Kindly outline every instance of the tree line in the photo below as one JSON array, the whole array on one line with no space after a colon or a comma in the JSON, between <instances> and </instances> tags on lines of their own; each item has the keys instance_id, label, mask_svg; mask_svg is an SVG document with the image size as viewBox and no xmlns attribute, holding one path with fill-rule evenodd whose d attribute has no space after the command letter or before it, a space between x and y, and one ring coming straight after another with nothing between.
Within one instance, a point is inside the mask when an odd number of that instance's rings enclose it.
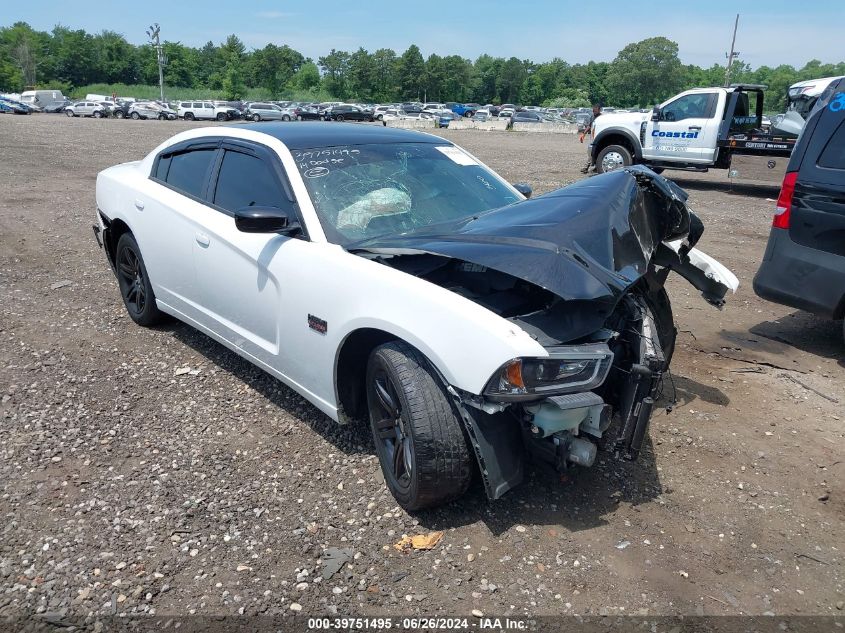
<instances>
[{"instance_id":1,"label":"tree line","mask_svg":"<svg viewBox=\"0 0 845 633\"><path fill-rule=\"evenodd\" d=\"M258 94L267 99L350 100L366 102L389 102L412 100L531 104L562 107L576 107L599 103L621 107L649 107L689 87L724 85L725 68L715 64L708 68L682 64L678 56L678 44L664 37L654 37L626 45L611 62L593 62L572 64L558 57L540 64L526 59L496 57L484 54L473 61L462 56L431 54L425 59L418 46L412 44L400 54L391 49L345 51L333 49L315 61L286 45L271 44L250 51L236 35L231 35L218 45L211 41L199 48L168 41L163 42L165 86L215 91L223 99L234 100ZM93 84L157 85L158 69L156 52L151 45L133 45L121 34L108 30L95 34L58 25L50 31L35 31L24 21L0 29L0 91L15 92L34 87L60 88L68 92ZM731 81L767 84L766 111L783 111L788 86L799 80L845 74L845 62L826 64L814 59L799 69L789 65L751 67L738 59L731 68Z\"/></svg>"}]
</instances>

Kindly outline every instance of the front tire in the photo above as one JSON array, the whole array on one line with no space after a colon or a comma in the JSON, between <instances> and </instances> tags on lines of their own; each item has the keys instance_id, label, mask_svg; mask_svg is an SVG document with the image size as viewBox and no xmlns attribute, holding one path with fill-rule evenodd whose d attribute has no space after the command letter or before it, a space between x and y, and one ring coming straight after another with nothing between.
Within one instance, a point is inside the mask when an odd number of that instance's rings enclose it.
<instances>
[{"instance_id":1,"label":"front tire","mask_svg":"<svg viewBox=\"0 0 845 633\"><path fill-rule=\"evenodd\" d=\"M216 115L216 120L220 122L226 121L227 120L227 116L226 114L221 112Z\"/></svg>"},{"instance_id":2,"label":"front tire","mask_svg":"<svg viewBox=\"0 0 845 633\"><path fill-rule=\"evenodd\" d=\"M116 119L122 119L125 117L125 113L121 110L117 110L114 115Z\"/></svg>"},{"instance_id":3,"label":"front tire","mask_svg":"<svg viewBox=\"0 0 845 633\"><path fill-rule=\"evenodd\" d=\"M102 117L102 113L100 111L96 111L93 113L93 117L96 118L100 118Z\"/></svg>"},{"instance_id":4,"label":"front tire","mask_svg":"<svg viewBox=\"0 0 845 633\"><path fill-rule=\"evenodd\" d=\"M666 368L669 367L674 353L677 333L670 300L665 288L661 286L641 295L653 316L657 327L657 337L664 354Z\"/></svg>"},{"instance_id":5,"label":"front tire","mask_svg":"<svg viewBox=\"0 0 845 633\"><path fill-rule=\"evenodd\" d=\"M68 117L73 117L75 116L73 112L69 110L65 110L66 114Z\"/></svg>"},{"instance_id":6,"label":"front tire","mask_svg":"<svg viewBox=\"0 0 845 633\"><path fill-rule=\"evenodd\" d=\"M137 112L132 112L130 116L133 120L137 120L136 121L140 119L140 114Z\"/></svg>"},{"instance_id":7,"label":"front tire","mask_svg":"<svg viewBox=\"0 0 845 633\"><path fill-rule=\"evenodd\" d=\"M401 507L409 511L440 505L460 497L466 492L472 478L472 466L461 423L445 390L425 357L416 349L404 342L394 341L380 346L371 353L368 363L366 381L370 424L386 485Z\"/></svg>"},{"instance_id":8,"label":"front tire","mask_svg":"<svg viewBox=\"0 0 845 633\"><path fill-rule=\"evenodd\" d=\"M334 119L338 122L343 122L344 120L344 116L342 115L337 115Z\"/></svg>"},{"instance_id":9,"label":"front tire","mask_svg":"<svg viewBox=\"0 0 845 633\"><path fill-rule=\"evenodd\" d=\"M195 116L193 113L189 112L188 112L184 115L184 119L188 121L193 121L195 120Z\"/></svg>"},{"instance_id":10,"label":"front tire","mask_svg":"<svg viewBox=\"0 0 845 633\"><path fill-rule=\"evenodd\" d=\"M633 164L633 158L630 151L626 148L620 145L609 145L601 150L596 159L596 173L607 173Z\"/></svg>"},{"instance_id":11,"label":"front tire","mask_svg":"<svg viewBox=\"0 0 845 633\"><path fill-rule=\"evenodd\" d=\"M123 301L129 315L136 324L147 327L154 325L162 320L163 315L157 307L155 297L140 250L134 237L131 233L124 233L118 241L116 250L115 263L116 273Z\"/></svg>"}]
</instances>

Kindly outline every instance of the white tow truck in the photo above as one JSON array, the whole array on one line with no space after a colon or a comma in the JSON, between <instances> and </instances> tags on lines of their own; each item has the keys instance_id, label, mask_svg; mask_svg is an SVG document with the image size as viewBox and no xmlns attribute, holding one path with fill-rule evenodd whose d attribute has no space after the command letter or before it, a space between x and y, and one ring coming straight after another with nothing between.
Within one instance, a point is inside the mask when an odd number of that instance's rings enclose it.
<instances>
[{"instance_id":1,"label":"white tow truck","mask_svg":"<svg viewBox=\"0 0 845 633\"><path fill-rule=\"evenodd\" d=\"M795 137L781 136L765 131L762 126L764 85L736 84L729 87L695 88L678 94L648 112L611 113L598 116L593 124L593 139L588 149L598 174L636 163L644 164L659 172L666 168L690 171L707 171L712 168L729 169L731 178L751 178L757 180L781 181L795 141Z\"/></svg>"}]
</instances>

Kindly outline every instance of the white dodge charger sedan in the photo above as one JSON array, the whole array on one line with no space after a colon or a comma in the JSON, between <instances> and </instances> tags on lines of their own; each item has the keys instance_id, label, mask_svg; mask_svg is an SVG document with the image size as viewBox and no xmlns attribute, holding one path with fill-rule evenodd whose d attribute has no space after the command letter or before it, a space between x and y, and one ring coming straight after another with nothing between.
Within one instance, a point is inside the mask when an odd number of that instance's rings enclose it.
<instances>
[{"instance_id":1,"label":"white dodge charger sedan","mask_svg":"<svg viewBox=\"0 0 845 633\"><path fill-rule=\"evenodd\" d=\"M692 283L707 301L721 308L727 290L736 290L737 279L719 263L693 247L704 229L677 186L645 168L635 167L596 177L532 199L527 185L511 185L467 152L440 137L378 126L262 123L195 129L175 135L140 161L113 166L97 175L95 233L114 271L126 309L134 322L147 327L169 314L203 332L284 382L340 423L368 420L389 490L409 510L445 503L463 494L477 471L490 498L497 498L521 481L528 457L559 469L593 464L598 443L629 459L638 455L673 352L676 332L664 281L673 269Z\"/></svg>"}]
</instances>

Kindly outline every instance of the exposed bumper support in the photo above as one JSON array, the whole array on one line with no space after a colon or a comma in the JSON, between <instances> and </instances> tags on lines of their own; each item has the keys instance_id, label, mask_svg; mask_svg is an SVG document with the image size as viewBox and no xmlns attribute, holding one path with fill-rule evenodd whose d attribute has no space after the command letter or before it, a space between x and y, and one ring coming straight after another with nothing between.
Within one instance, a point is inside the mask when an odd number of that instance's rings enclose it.
<instances>
[{"instance_id":1,"label":"exposed bumper support","mask_svg":"<svg viewBox=\"0 0 845 633\"><path fill-rule=\"evenodd\" d=\"M686 249L681 239L670 242L664 242L658 249L653 260L654 264L671 269L689 281L694 287L700 291L704 299L713 305L721 309L725 302L725 296L728 290L735 292L739 285L738 279L732 272L719 262L705 253L695 248Z\"/></svg>"}]
</instances>

